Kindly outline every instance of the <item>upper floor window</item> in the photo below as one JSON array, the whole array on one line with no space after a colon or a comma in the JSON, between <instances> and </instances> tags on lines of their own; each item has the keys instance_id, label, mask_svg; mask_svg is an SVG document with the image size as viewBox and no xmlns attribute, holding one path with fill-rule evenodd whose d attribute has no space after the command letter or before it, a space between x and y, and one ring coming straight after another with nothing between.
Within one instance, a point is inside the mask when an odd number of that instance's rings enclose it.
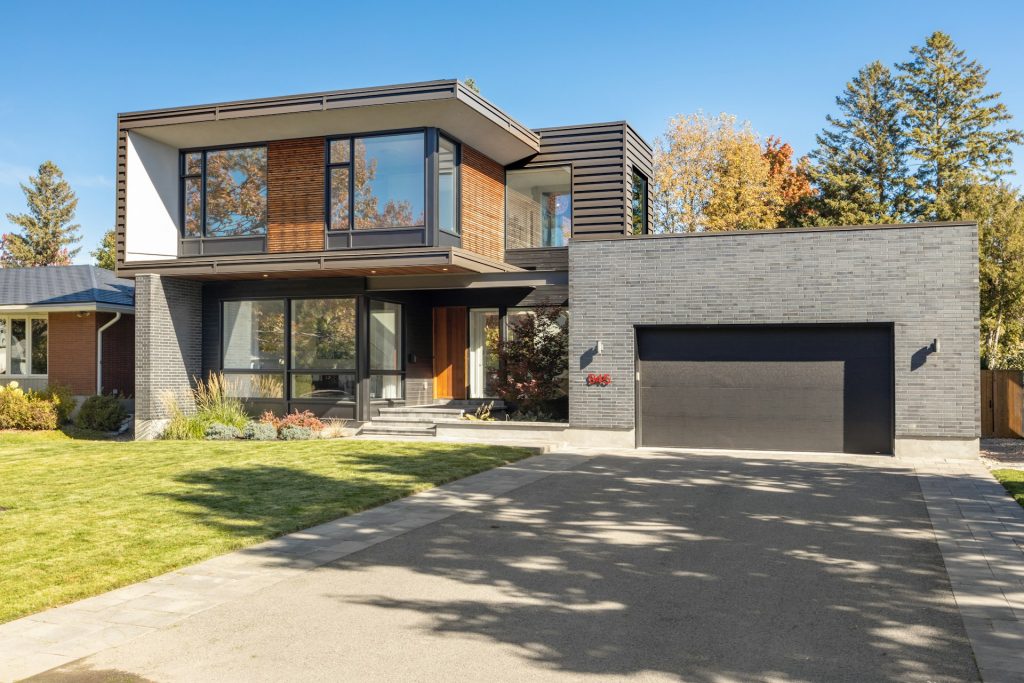
<instances>
[{"instance_id":1,"label":"upper floor window","mask_svg":"<svg viewBox=\"0 0 1024 683\"><path fill-rule=\"evenodd\" d=\"M267 151L265 146L252 146L187 152L182 155L182 228L185 237L225 237L265 235L267 227Z\"/></svg>"},{"instance_id":2,"label":"upper floor window","mask_svg":"<svg viewBox=\"0 0 1024 683\"><path fill-rule=\"evenodd\" d=\"M334 139L328 141L328 228L333 230L424 227L425 208L425 136L423 132L406 133Z\"/></svg>"},{"instance_id":3,"label":"upper floor window","mask_svg":"<svg viewBox=\"0 0 1024 683\"><path fill-rule=\"evenodd\" d=\"M458 211L457 213L459 179L458 175L459 169L458 149L457 144L439 135L438 154L438 206L439 228L444 231L455 235L459 235Z\"/></svg>"},{"instance_id":4,"label":"upper floor window","mask_svg":"<svg viewBox=\"0 0 1024 683\"><path fill-rule=\"evenodd\" d=\"M644 234L648 233L648 178L634 168L632 174L631 198L632 220L631 232L635 235Z\"/></svg>"},{"instance_id":5,"label":"upper floor window","mask_svg":"<svg viewBox=\"0 0 1024 683\"><path fill-rule=\"evenodd\" d=\"M506 234L507 248L554 247L566 245L572 234L572 172L569 166L560 166L527 169L511 170L506 173Z\"/></svg>"}]
</instances>

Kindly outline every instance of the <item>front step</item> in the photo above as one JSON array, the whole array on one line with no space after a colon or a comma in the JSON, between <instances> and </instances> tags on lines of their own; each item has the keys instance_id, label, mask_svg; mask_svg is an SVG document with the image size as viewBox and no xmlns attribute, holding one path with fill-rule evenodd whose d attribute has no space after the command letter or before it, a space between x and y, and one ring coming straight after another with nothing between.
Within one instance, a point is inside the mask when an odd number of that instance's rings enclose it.
<instances>
[{"instance_id":1,"label":"front step","mask_svg":"<svg viewBox=\"0 0 1024 683\"><path fill-rule=\"evenodd\" d=\"M397 414L382 414L372 419L374 423L383 423L420 424L429 425L437 423L441 423L462 422L462 416L447 415L434 417L403 413Z\"/></svg>"},{"instance_id":2,"label":"front step","mask_svg":"<svg viewBox=\"0 0 1024 683\"><path fill-rule=\"evenodd\" d=\"M433 424L417 423L410 424L388 423L382 423L378 421L374 421L365 425L359 433L362 434L403 436L436 437L436 428Z\"/></svg>"},{"instance_id":3,"label":"front step","mask_svg":"<svg viewBox=\"0 0 1024 683\"><path fill-rule=\"evenodd\" d=\"M463 409L453 408L435 408L428 406L413 406L409 407L397 407L381 408L379 412L381 417L387 416L388 417L396 416L417 418L426 421L432 421L436 419L461 419L465 412Z\"/></svg>"}]
</instances>

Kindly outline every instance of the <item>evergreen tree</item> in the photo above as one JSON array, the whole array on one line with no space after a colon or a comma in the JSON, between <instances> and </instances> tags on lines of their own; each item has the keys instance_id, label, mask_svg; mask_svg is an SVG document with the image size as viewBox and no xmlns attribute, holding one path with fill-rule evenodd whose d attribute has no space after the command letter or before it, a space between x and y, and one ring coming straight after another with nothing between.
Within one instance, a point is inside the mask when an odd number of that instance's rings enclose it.
<instances>
[{"instance_id":1,"label":"evergreen tree","mask_svg":"<svg viewBox=\"0 0 1024 683\"><path fill-rule=\"evenodd\" d=\"M18 214L7 214L7 219L22 229L22 234L12 233L4 234L0 240L0 262L6 267L29 267L53 265L68 265L81 248L70 248L81 240L78 234L79 225L71 222L74 218L78 199L57 165L49 160L40 165L37 176L30 176L28 185L20 185L26 197L28 213Z\"/></svg>"},{"instance_id":2,"label":"evergreen tree","mask_svg":"<svg viewBox=\"0 0 1024 683\"><path fill-rule=\"evenodd\" d=\"M999 126L1012 118L1004 104L998 101L1001 92L985 93L988 71L957 48L950 36L936 31L922 45L911 48L912 59L897 66L904 104L903 123L910 141L909 154L917 162L914 216L920 219L949 219L958 217L962 210L955 202L960 188L978 182L993 182L1011 172L1012 154L1011 145L1024 141L1021 131Z\"/></svg>"},{"instance_id":3,"label":"evergreen tree","mask_svg":"<svg viewBox=\"0 0 1024 683\"><path fill-rule=\"evenodd\" d=\"M116 263L116 237L115 230L111 229L104 233L100 243L95 250L91 251L90 254L95 260L95 262L98 267L114 271Z\"/></svg>"},{"instance_id":4,"label":"evergreen tree","mask_svg":"<svg viewBox=\"0 0 1024 683\"><path fill-rule=\"evenodd\" d=\"M909 210L910 179L907 163L907 141L901 123L902 116L898 83L888 68L876 61L861 69L836 100L840 113L839 117L827 116L828 126L816 137L817 147L811 154L812 165L810 173L819 193L812 201L811 222L828 225L893 223L906 220Z\"/></svg>"}]
</instances>

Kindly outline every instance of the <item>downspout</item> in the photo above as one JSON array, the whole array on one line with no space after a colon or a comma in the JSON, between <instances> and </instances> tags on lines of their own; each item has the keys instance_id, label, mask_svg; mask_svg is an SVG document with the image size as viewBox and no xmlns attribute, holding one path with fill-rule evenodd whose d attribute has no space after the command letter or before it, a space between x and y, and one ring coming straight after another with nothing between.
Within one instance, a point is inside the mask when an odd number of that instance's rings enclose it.
<instances>
[{"instance_id":1,"label":"downspout","mask_svg":"<svg viewBox=\"0 0 1024 683\"><path fill-rule=\"evenodd\" d=\"M122 316L122 312L116 312L112 319L100 327L97 331L96 383L96 395L102 394L103 348L103 335L104 331L111 327L120 320Z\"/></svg>"}]
</instances>

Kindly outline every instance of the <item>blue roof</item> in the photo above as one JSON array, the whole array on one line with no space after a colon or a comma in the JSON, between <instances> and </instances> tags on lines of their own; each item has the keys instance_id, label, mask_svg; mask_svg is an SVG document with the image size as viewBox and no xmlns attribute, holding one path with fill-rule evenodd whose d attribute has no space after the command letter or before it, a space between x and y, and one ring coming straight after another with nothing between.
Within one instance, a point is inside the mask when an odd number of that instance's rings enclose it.
<instances>
[{"instance_id":1,"label":"blue roof","mask_svg":"<svg viewBox=\"0 0 1024 683\"><path fill-rule=\"evenodd\" d=\"M93 304L100 306L134 307L134 283L130 280L116 277L112 271L89 265L73 265L69 266L51 266L31 268L0 268L0 306L16 305L35 306L66 306L76 304Z\"/></svg>"}]
</instances>

